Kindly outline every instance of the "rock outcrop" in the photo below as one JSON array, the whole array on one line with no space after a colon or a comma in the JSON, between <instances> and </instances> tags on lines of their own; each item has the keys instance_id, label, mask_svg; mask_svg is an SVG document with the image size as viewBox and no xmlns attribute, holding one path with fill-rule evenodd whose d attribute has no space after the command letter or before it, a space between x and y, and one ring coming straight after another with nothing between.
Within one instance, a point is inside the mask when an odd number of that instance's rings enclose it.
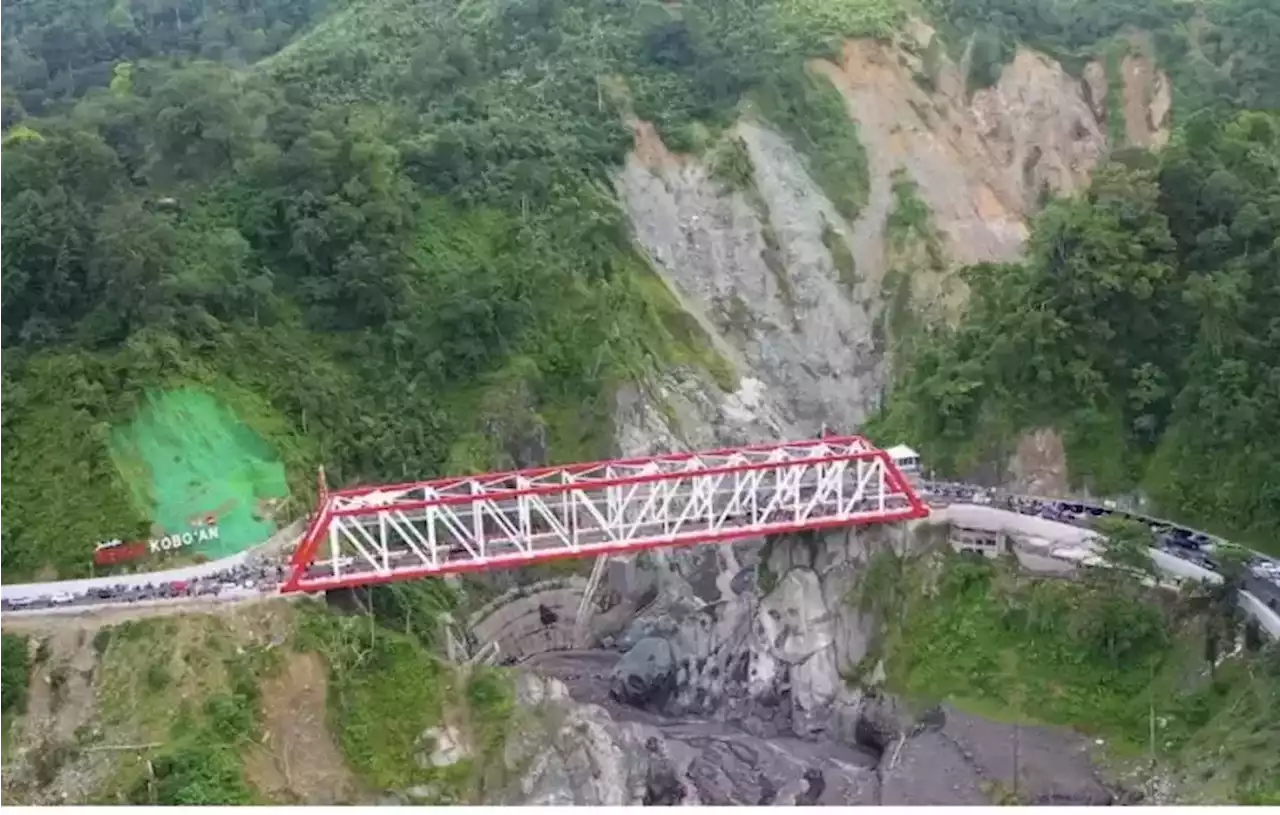
<instances>
[{"instance_id":1,"label":"rock outcrop","mask_svg":"<svg viewBox=\"0 0 1280 815\"><path fill-rule=\"evenodd\" d=\"M727 189L702 162L669 160L659 145L632 154L618 180L619 194L631 218L639 242L686 309L721 339L745 380L735 406L733 398L717 411L736 424L764 423L769 430L792 429L815 433L824 420L854 427L874 407L885 382L871 330L878 306L871 302L871 282L848 291L823 240L824 229L834 229L847 242L850 233L835 208L808 175L803 160L782 137L760 125L742 121L734 132L750 155L758 198ZM659 137L647 126L637 125L638 139L652 141Z\"/></svg>"},{"instance_id":2,"label":"rock outcrop","mask_svg":"<svg viewBox=\"0 0 1280 815\"><path fill-rule=\"evenodd\" d=\"M525 674L518 679L517 700L522 710L520 725L510 734L503 759L507 769L517 780L492 803L562 806L569 805L621 806L640 803L644 798L648 767L644 729L636 724L618 723L604 709L596 705L575 703L560 680Z\"/></svg>"},{"instance_id":3,"label":"rock outcrop","mask_svg":"<svg viewBox=\"0 0 1280 815\"><path fill-rule=\"evenodd\" d=\"M813 434L824 424L853 430L879 404L889 376L885 337L889 306L905 290L907 308L933 319L956 319L968 295L953 271L964 264L1018 259L1027 234L1026 222L1049 194L1069 194L1082 189L1105 152L1106 75L1091 68L1082 82L1042 55L1021 48L993 87L969 94L960 67L946 57L929 27L916 20L896 42L848 41L837 61L812 61L810 69L827 77L842 94L867 155L868 198L854 222L846 222L809 173L807 161L765 121L744 118L725 137L746 152L751 169L749 189L731 189L712 172L711 161L669 152L650 123L632 121L637 144L616 181L638 243L685 310L700 324L741 379L737 393L723 393L706 377L671 370L653 376L645 386L620 392L615 417L620 448L629 453ZM889 221L905 183L928 209L938 244L927 255L890 248ZM1162 78L1155 75L1139 93L1159 120ZM853 274L838 268L831 241L841 243L852 259Z\"/></svg>"},{"instance_id":4,"label":"rock outcrop","mask_svg":"<svg viewBox=\"0 0 1280 815\"><path fill-rule=\"evenodd\" d=\"M637 145L616 181L638 243L664 282L740 376L737 391L727 394L697 370L665 370L618 394L614 422L621 455L637 455L814 434L823 424L853 431L878 404L889 374L883 335L891 273L907 272L910 308L950 320L962 309L966 293L950 273L959 265L1019 258L1027 234L1026 223L1048 194L1082 190L1105 149L1106 74L1078 80L1041 55L1021 49L994 87L969 94L959 69L932 45L933 31L918 23L896 42L849 41L837 61L810 64L841 92L868 155L869 195L855 222L846 222L809 173L807 162L767 122L745 118L727 134L750 158L750 188L730 189L704 160L670 153L649 123L632 121ZM884 675L869 663L878 621L848 601L874 550L934 546L937 536L923 526L910 533L881 529L648 553L605 581L619 601L598 617L592 634L616 651L542 653L526 666L566 684L541 693L558 712L547 721L576 723L540 734L552 748L535 760L519 800L654 803L987 803L1002 780L988 733L969 745L951 713L937 710L917 721L887 696L848 687L846 674ZM924 254L891 249L887 226L906 182L929 210L937 245ZM1085 761L1067 798L1080 801L1104 798ZM856 274L841 273L830 241L840 241L853 257ZM627 792L605 794L575 772L614 779ZM604 751L594 764L578 757L585 750ZM1022 789L1043 789L1020 775Z\"/></svg>"},{"instance_id":5,"label":"rock outcrop","mask_svg":"<svg viewBox=\"0 0 1280 815\"><path fill-rule=\"evenodd\" d=\"M665 639L658 637L646 637L634 645L620 660L614 670L611 694L619 701L640 708L664 706L676 685L676 666L670 643Z\"/></svg>"},{"instance_id":6,"label":"rock outcrop","mask_svg":"<svg viewBox=\"0 0 1280 815\"><path fill-rule=\"evenodd\" d=\"M517 777L505 800L518 803L777 805L831 804L946 805L1018 800L1040 803L1108 804L1112 796L1094 775L1085 740L1054 730L991 723L939 706L914 715L890 694L849 688L840 673L865 654L876 623L849 601L851 590L871 551L889 545L904 553L939 545L939 531L925 523L896 538L878 531L772 540L766 549L746 544L755 575L780 573L745 588L735 580L702 581L713 569L707 562L652 561L668 599L653 602L614 640L622 650L542 652L525 663L518 696L528 722L508 747L507 769ZM732 552L731 547L704 547L705 552Z\"/></svg>"}]
</instances>

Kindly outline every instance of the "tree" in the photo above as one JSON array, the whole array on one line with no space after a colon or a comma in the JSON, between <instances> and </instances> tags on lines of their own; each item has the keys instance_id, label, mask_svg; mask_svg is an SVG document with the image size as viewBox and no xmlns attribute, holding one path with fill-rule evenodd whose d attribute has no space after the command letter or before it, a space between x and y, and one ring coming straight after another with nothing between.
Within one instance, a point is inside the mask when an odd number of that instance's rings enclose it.
<instances>
[{"instance_id":1,"label":"tree","mask_svg":"<svg viewBox=\"0 0 1280 815\"><path fill-rule=\"evenodd\" d=\"M2 685L0 697L0 708L6 714L20 714L25 712L28 691L29 673L28 641L25 637L7 634L0 638L0 662L3 666L3 670L0 674Z\"/></svg>"},{"instance_id":2,"label":"tree","mask_svg":"<svg viewBox=\"0 0 1280 815\"><path fill-rule=\"evenodd\" d=\"M1096 527L1104 537L1102 543L1102 557L1114 570L1132 578L1145 579L1153 578L1158 574L1149 550L1153 544L1151 531L1143 524L1116 516L1108 516L1098 520Z\"/></svg>"}]
</instances>

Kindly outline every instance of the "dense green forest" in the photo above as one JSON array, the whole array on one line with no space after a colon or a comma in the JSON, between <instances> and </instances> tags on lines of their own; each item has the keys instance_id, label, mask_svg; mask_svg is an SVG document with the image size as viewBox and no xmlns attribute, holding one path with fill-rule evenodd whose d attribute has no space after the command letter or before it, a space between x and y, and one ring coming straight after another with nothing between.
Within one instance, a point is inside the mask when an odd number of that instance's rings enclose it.
<instances>
[{"instance_id":1,"label":"dense green forest","mask_svg":"<svg viewBox=\"0 0 1280 815\"><path fill-rule=\"evenodd\" d=\"M1046 424L1064 429L1073 482L1107 495L1142 487L1163 513L1280 552L1280 360L1280 186L1280 7L1266 0L1094 2L1090 0L929 0L951 51L969 48L970 87L991 85L1020 42L1042 49L1076 72L1090 59L1102 59L1113 71L1139 31L1151 38L1159 64L1172 78L1176 131L1170 146L1156 156L1114 145L1110 163L1097 173L1086 196L1052 203L1035 221L1026 262L964 269L973 298L960 327L928 326L897 338L897 380L887 409L872 422L872 433L888 439L913 438L944 473L964 474L994 456L1006 460L1019 431ZM1123 133L1123 123L1109 122L1111 133Z\"/></svg>"},{"instance_id":2,"label":"dense green forest","mask_svg":"<svg viewBox=\"0 0 1280 815\"><path fill-rule=\"evenodd\" d=\"M211 390L280 453L304 502L321 461L334 484L597 456L609 452L611 388L658 365L697 364L729 387L733 377L636 252L612 193L610 175L631 144L626 112L656 120L671 143L696 149L715 137L745 93L788 103L777 115L783 126L830 101L800 67L803 55L828 50L841 36L888 33L898 15L893 3L859 0L832 5L714 2L674 15L649 3L419 3L367 0L313 19L319 5L235 9L215 3L142 9L91 3L92 13L35 2L6 5L6 34L23 43L4 57L31 70L5 70L3 315L4 563L10 580L49 564L64 576L85 572L94 540L145 533L145 522L106 455L110 428L129 419L149 389L184 385ZM279 45L251 34L277 23L308 34L246 68L240 64ZM819 131L813 149L842 142ZM124 33L119 11L129 11L135 33Z\"/></svg>"},{"instance_id":3,"label":"dense green forest","mask_svg":"<svg viewBox=\"0 0 1280 815\"><path fill-rule=\"evenodd\" d=\"M1025 263L976 266L965 271L972 295L968 316L956 329L936 328L915 339L880 432L919 439L945 469L966 469L991 450L1009 452L1017 430L1047 424L1064 427L1073 476L1105 494L1142 486L1170 513L1272 549L1280 536L1280 315L1280 117L1273 113L1244 112L1223 120L1206 111L1191 117L1159 157L1136 153L1098 170L1086 195L1054 202L1036 219Z\"/></svg>"},{"instance_id":4,"label":"dense green forest","mask_svg":"<svg viewBox=\"0 0 1280 815\"><path fill-rule=\"evenodd\" d=\"M282 456L300 512L321 462L335 484L606 454L612 389L659 366L695 365L729 388L734 377L634 249L610 182L631 143L627 115L653 120L672 147L695 152L714 146L744 99L798 144L846 218L856 214L866 194L860 147L829 86L802 68L805 56L831 54L842 37L889 35L907 12L894 0L716 0L674 8L646 0L418 2L399 0L76 1L5 0L3 194L3 556L9 580L49 567L66 576L84 573L94 540L144 534L147 523L109 459L107 439L153 389L192 385L212 392ZM1058 258L1052 229L1071 242L1117 224L1143 223L1140 263L1119 281L1162 274L1176 282L1150 299L1100 282L1090 296L1118 314L1134 299L1151 306L1156 336L1126 322L1121 337L1139 344L1122 361L1100 362L1083 301L1058 313L1084 345L1053 348L1056 405L1075 379L1104 384L1068 393L1110 424L1095 446L1124 438L1131 459L1113 471L1083 469L1105 487L1133 482L1153 455L1163 462L1159 494L1203 519L1256 535L1276 527L1276 495L1233 488L1274 471L1265 443L1240 439L1267 427L1265 277L1275 220L1265 119L1227 120L1236 108L1275 104L1276 14L1260 0L1222 0L1192 14L1184 4L1035 2L1026 14L996 0L965 0L936 10L951 43L987 38L992 66L1006 59L1017 40L1079 57L1128 24L1157 30L1163 53L1201 67L1180 86L1214 101L1213 114L1153 167L1105 173L1088 202L1056 205L1043 221L1033 257ZM1002 420L1022 422L1042 412L1044 388L1024 399L1029 373L993 373L986 351L961 359L942 342L905 373L893 421L927 447L973 432L998 403ZM976 297L968 344L992 335L985 322L1016 291L1039 289L1005 283ZM1217 458L1218 476L1198 464L1211 444L1196 429L1208 411L1247 463ZM1202 321L1175 290L1221 302L1221 319ZM1187 189L1212 189L1192 211L1177 210ZM1041 260L1003 271L1033 282ZM1212 361L1219 349L1239 364L1225 370Z\"/></svg>"}]
</instances>

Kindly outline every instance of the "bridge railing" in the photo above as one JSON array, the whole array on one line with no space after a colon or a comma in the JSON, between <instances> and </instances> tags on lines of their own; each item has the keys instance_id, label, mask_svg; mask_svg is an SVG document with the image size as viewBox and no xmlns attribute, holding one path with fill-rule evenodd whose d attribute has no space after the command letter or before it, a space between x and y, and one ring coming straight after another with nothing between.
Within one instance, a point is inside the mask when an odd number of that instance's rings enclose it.
<instances>
[{"instance_id":1,"label":"bridge railing","mask_svg":"<svg viewBox=\"0 0 1280 815\"><path fill-rule=\"evenodd\" d=\"M515 566L561 558L634 551L660 546L726 541L755 536L924 517L928 512L887 455L860 437L846 437L503 473L330 493L293 559L292 572L281 591L313 591L457 572Z\"/></svg>"}]
</instances>

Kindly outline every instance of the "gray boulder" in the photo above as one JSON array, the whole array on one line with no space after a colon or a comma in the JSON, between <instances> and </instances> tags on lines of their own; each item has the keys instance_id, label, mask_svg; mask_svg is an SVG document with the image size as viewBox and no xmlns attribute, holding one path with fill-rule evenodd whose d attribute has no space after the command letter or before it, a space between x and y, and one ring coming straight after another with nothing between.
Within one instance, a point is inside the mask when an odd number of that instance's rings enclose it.
<instances>
[{"instance_id":1,"label":"gray boulder","mask_svg":"<svg viewBox=\"0 0 1280 815\"><path fill-rule=\"evenodd\" d=\"M611 696L618 701L640 708L661 707L676 688L676 660L670 644L667 640L655 637L648 637L641 640L620 659L612 674Z\"/></svg>"}]
</instances>

